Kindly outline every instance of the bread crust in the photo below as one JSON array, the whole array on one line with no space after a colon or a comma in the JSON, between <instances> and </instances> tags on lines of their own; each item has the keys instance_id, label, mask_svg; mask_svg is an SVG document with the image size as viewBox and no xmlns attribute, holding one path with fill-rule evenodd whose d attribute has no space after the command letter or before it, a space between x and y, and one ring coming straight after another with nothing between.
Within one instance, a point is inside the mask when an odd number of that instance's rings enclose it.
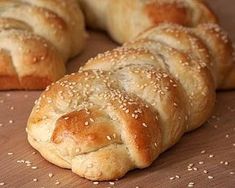
<instances>
[{"instance_id":1,"label":"bread crust","mask_svg":"<svg viewBox=\"0 0 235 188\"><path fill-rule=\"evenodd\" d=\"M65 62L70 58L79 53L84 45L85 37L84 23L83 16L78 5L75 0L69 0L62 3L58 0L52 0L48 1L40 0L25 0L21 1L11 0L2 0L0 3L1 8L0 19L0 38L1 42L0 47L0 90L22 89L31 90L38 90L45 89L46 86L64 76L65 72Z\"/></svg>"}]
</instances>

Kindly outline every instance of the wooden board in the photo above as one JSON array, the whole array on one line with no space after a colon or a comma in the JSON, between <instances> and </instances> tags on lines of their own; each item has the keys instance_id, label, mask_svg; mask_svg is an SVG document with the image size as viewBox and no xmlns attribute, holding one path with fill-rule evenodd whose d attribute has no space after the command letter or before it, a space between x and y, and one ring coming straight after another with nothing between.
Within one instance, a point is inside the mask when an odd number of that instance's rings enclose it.
<instances>
[{"instance_id":1,"label":"wooden board","mask_svg":"<svg viewBox=\"0 0 235 188\"><path fill-rule=\"evenodd\" d=\"M193 182L195 187L206 187L231 188L235 186L235 91L223 92L218 93L216 108L213 116L203 127L191 133L186 134L178 144L163 154L155 161L151 167L143 170L135 170L129 173L122 179L113 183L105 182L94 185L93 182L83 179L74 174L69 170L65 170L57 167L44 160L35 150L30 147L26 140L25 128L28 116L34 104L34 100L40 95L40 92L27 92L14 91L10 92L0 92L0 187L11 187L9 188L22 187L28 188L35 187L43 187L47 188L60 187L70 188L75 187L83 188L90 187L124 187L133 188L137 187L141 188L145 187L150 188L187 187L189 182ZM93 56L100 52L113 48L117 45L112 42L102 33L91 33L91 37L83 54L68 64L68 72L72 72L78 69L79 65L85 62L88 58ZM209 0L210 5L218 14L221 19L221 24L230 34L235 43L235 7L234 0ZM188 171L188 164L194 164L191 171ZM53 177L49 178L49 173L53 173ZM208 176L214 177L210 180ZM170 180L171 176L175 179ZM1 186L4 181L5 185Z\"/></svg>"}]
</instances>

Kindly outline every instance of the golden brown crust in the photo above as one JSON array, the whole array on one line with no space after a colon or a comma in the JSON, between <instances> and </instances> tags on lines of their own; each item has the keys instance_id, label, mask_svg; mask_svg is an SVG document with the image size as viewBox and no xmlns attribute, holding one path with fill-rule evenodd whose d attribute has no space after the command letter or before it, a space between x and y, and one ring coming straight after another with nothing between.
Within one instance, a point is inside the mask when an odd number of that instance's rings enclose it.
<instances>
[{"instance_id":1,"label":"golden brown crust","mask_svg":"<svg viewBox=\"0 0 235 188\"><path fill-rule=\"evenodd\" d=\"M185 25L189 25L190 21L188 14L187 8L182 6L177 6L177 4L176 2L168 4L157 4L156 2L152 2L148 4L144 7L144 8L148 16L151 20L151 22L157 25L158 25L163 22L176 23L176 24Z\"/></svg>"},{"instance_id":2,"label":"golden brown crust","mask_svg":"<svg viewBox=\"0 0 235 188\"><path fill-rule=\"evenodd\" d=\"M187 26L195 26L202 23L217 23L217 19L213 12L203 1L197 0L133 0L129 1L123 0L103 0L96 4L93 0L78 0L80 3L84 11L88 26L92 28L97 28L102 29L106 31L111 35L113 39L119 43L123 43L129 41L134 38L142 32L149 28L159 25L161 23L166 22L179 24Z\"/></svg>"},{"instance_id":3,"label":"golden brown crust","mask_svg":"<svg viewBox=\"0 0 235 188\"><path fill-rule=\"evenodd\" d=\"M0 49L0 58L1 62L0 69L0 79L2 84L0 84L0 90L17 89L25 89L29 90L40 89L44 89L49 84L63 76L65 72L65 63L67 60L80 52L84 44L85 36L83 17L79 8L75 0L69 0L62 3L60 0L53 0L49 1L39 0L26 0L22 1L6 0L2 0L0 3L1 8L0 19L0 36L1 40Z\"/></svg>"}]
</instances>

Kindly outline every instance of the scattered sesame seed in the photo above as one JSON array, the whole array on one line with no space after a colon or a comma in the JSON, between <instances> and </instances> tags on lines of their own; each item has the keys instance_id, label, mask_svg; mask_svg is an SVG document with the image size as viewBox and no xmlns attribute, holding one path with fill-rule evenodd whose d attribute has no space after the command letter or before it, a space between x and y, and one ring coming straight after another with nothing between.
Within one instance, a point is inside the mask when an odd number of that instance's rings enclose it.
<instances>
[{"instance_id":1,"label":"scattered sesame seed","mask_svg":"<svg viewBox=\"0 0 235 188\"><path fill-rule=\"evenodd\" d=\"M30 168L33 169L34 169L34 170L38 168L39 167L34 166Z\"/></svg>"},{"instance_id":2,"label":"scattered sesame seed","mask_svg":"<svg viewBox=\"0 0 235 188\"><path fill-rule=\"evenodd\" d=\"M225 165L227 166L229 163L230 162L225 161L224 164Z\"/></svg>"},{"instance_id":3,"label":"scattered sesame seed","mask_svg":"<svg viewBox=\"0 0 235 188\"><path fill-rule=\"evenodd\" d=\"M207 170L203 170L203 173L207 174L209 172Z\"/></svg>"},{"instance_id":4,"label":"scattered sesame seed","mask_svg":"<svg viewBox=\"0 0 235 188\"><path fill-rule=\"evenodd\" d=\"M174 180L176 178L174 177L170 177L170 180Z\"/></svg>"},{"instance_id":5,"label":"scattered sesame seed","mask_svg":"<svg viewBox=\"0 0 235 188\"><path fill-rule=\"evenodd\" d=\"M89 122L87 121L84 123L86 127L88 124L89 126Z\"/></svg>"},{"instance_id":6,"label":"scattered sesame seed","mask_svg":"<svg viewBox=\"0 0 235 188\"><path fill-rule=\"evenodd\" d=\"M233 175L235 174L233 171L232 171L228 174Z\"/></svg>"},{"instance_id":7,"label":"scattered sesame seed","mask_svg":"<svg viewBox=\"0 0 235 188\"><path fill-rule=\"evenodd\" d=\"M35 178L34 177L33 181L36 182L39 180Z\"/></svg>"},{"instance_id":8,"label":"scattered sesame seed","mask_svg":"<svg viewBox=\"0 0 235 188\"><path fill-rule=\"evenodd\" d=\"M178 179L181 177L178 175L174 176Z\"/></svg>"},{"instance_id":9,"label":"scattered sesame seed","mask_svg":"<svg viewBox=\"0 0 235 188\"><path fill-rule=\"evenodd\" d=\"M213 155L209 155L209 158L213 158L215 156Z\"/></svg>"},{"instance_id":10,"label":"scattered sesame seed","mask_svg":"<svg viewBox=\"0 0 235 188\"><path fill-rule=\"evenodd\" d=\"M116 183L112 182L109 182L110 185L114 185Z\"/></svg>"},{"instance_id":11,"label":"scattered sesame seed","mask_svg":"<svg viewBox=\"0 0 235 188\"><path fill-rule=\"evenodd\" d=\"M98 182L93 182L94 185L98 185L100 183Z\"/></svg>"},{"instance_id":12,"label":"scattered sesame seed","mask_svg":"<svg viewBox=\"0 0 235 188\"><path fill-rule=\"evenodd\" d=\"M14 154L15 153L9 152L8 154L9 156Z\"/></svg>"},{"instance_id":13,"label":"scattered sesame seed","mask_svg":"<svg viewBox=\"0 0 235 188\"><path fill-rule=\"evenodd\" d=\"M196 171L199 169L195 167L194 166L193 170Z\"/></svg>"},{"instance_id":14,"label":"scattered sesame seed","mask_svg":"<svg viewBox=\"0 0 235 188\"><path fill-rule=\"evenodd\" d=\"M229 134L225 134L227 135L224 137L229 138Z\"/></svg>"},{"instance_id":15,"label":"scattered sesame seed","mask_svg":"<svg viewBox=\"0 0 235 188\"><path fill-rule=\"evenodd\" d=\"M13 120L9 120L9 122L11 125L14 121Z\"/></svg>"},{"instance_id":16,"label":"scattered sesame seed","mask_svg":"<svg viewBox=\"0 0 235 188\"><path fill-rule=\"evenodd\" d=\"M201 165L205 163L202 161L199 162L200 166Z\"/></svg>"},{"instance_id":17,"label":"scattered sesame seed","mask_svg":"<svg viewBox=\"0 0 235 188\"><path fill-rule=\"evenodd\" d=\"M225 161L220 161L220 164L223 164L224 162Z\"/></svg>"},{"instance_id":18,"label":"scattered sesame seed","mask_svg":"<svg viewBox=\"0 0 235 188\"><path fill-rule=\"evenodd\" d=\"M192 182L191 181L188 185L188 187L194 187L194 183Z\"/></svg>"},{"instance_id":19,"label":"scattered sesame seed","mask_svg":"<svg viewBox=\"0 0 235 188\"><path fill-rule=\"evenodd\" d=\"M0 186L2 186L6 184L4 182L0 182Z\"/></svg>"},{"instance_id":20,"label":"scattered sesame seed","mask_svg":"<svg viewBox=\"0 0 235 188\"><path fill-rule=\"evenodd\" d=\"M61 183L57 180L56 179L55 185L59 185Z\"/></svg>"},{"instance_id":21,"label":"scattered sesame seed","mask_svg":"<svg viewBox=\"0 0 235 188\"><path fill-rule=\"evenodd\" d=\"M206 153L206 151L204 150L202 150L201 153L202 154Z\"/></svg>"},{"instance_id":22,"label":"scattered sesame seed","mask_svg":"<svg viewBox=\"0 0 235 188\"><path fill-rule=\"evenodd\" d=\"M49 173L48 175L51 179L54 175L52 173Z\"/></svg>"},{"instance_id":23,"label":"scattered sesame seed","mask_svg":"<svg viewBox=\"0 0 235 188\"><path fill-rule=\"evenodd\" d=\"M113 139L109 136L107 136L105 137L109 140L111 140Z\"/></svg>"},{"instance_id":24,"label":"scattered sesame seed","mask_svg":"<svg viewBox=\"0 0 235 188\"><path fill-rule=\"evenodd\" d=\"M213 179L215 177L211 176L208 176L208 179Z\"/></svg>"}]
</instances>

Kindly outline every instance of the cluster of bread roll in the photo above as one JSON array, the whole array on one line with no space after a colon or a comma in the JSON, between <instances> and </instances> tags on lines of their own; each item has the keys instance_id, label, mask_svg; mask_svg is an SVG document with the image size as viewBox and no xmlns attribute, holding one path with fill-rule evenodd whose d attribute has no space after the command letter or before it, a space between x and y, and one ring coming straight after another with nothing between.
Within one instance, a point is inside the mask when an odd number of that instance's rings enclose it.
<instances>
[{"instance_id":1,"label":"cluster of bread roll","mask_svg":"<svg viewBox=\"0 0 235 188\"><path fill-rule=\"evenodd\" d=\"M64 76L66 70L65 65L68 59L80 53L84 46L86 37L83 13L85 14L87 25L93 28L99 28L107 31L115 41L122 43L130 40L148 28L159 24L166 21L190 26L194 26L200 23L211 22L216 22L215 16L205 4L200 0L100 0L37 0L1 0L0 5L1 9L0 14L0 38L1 42L0 47L0 90L21 89L33 90L34 89L45 89L46 86ZM79 3L83 11L80 10Z\"/></svg>"}]
</instances>

